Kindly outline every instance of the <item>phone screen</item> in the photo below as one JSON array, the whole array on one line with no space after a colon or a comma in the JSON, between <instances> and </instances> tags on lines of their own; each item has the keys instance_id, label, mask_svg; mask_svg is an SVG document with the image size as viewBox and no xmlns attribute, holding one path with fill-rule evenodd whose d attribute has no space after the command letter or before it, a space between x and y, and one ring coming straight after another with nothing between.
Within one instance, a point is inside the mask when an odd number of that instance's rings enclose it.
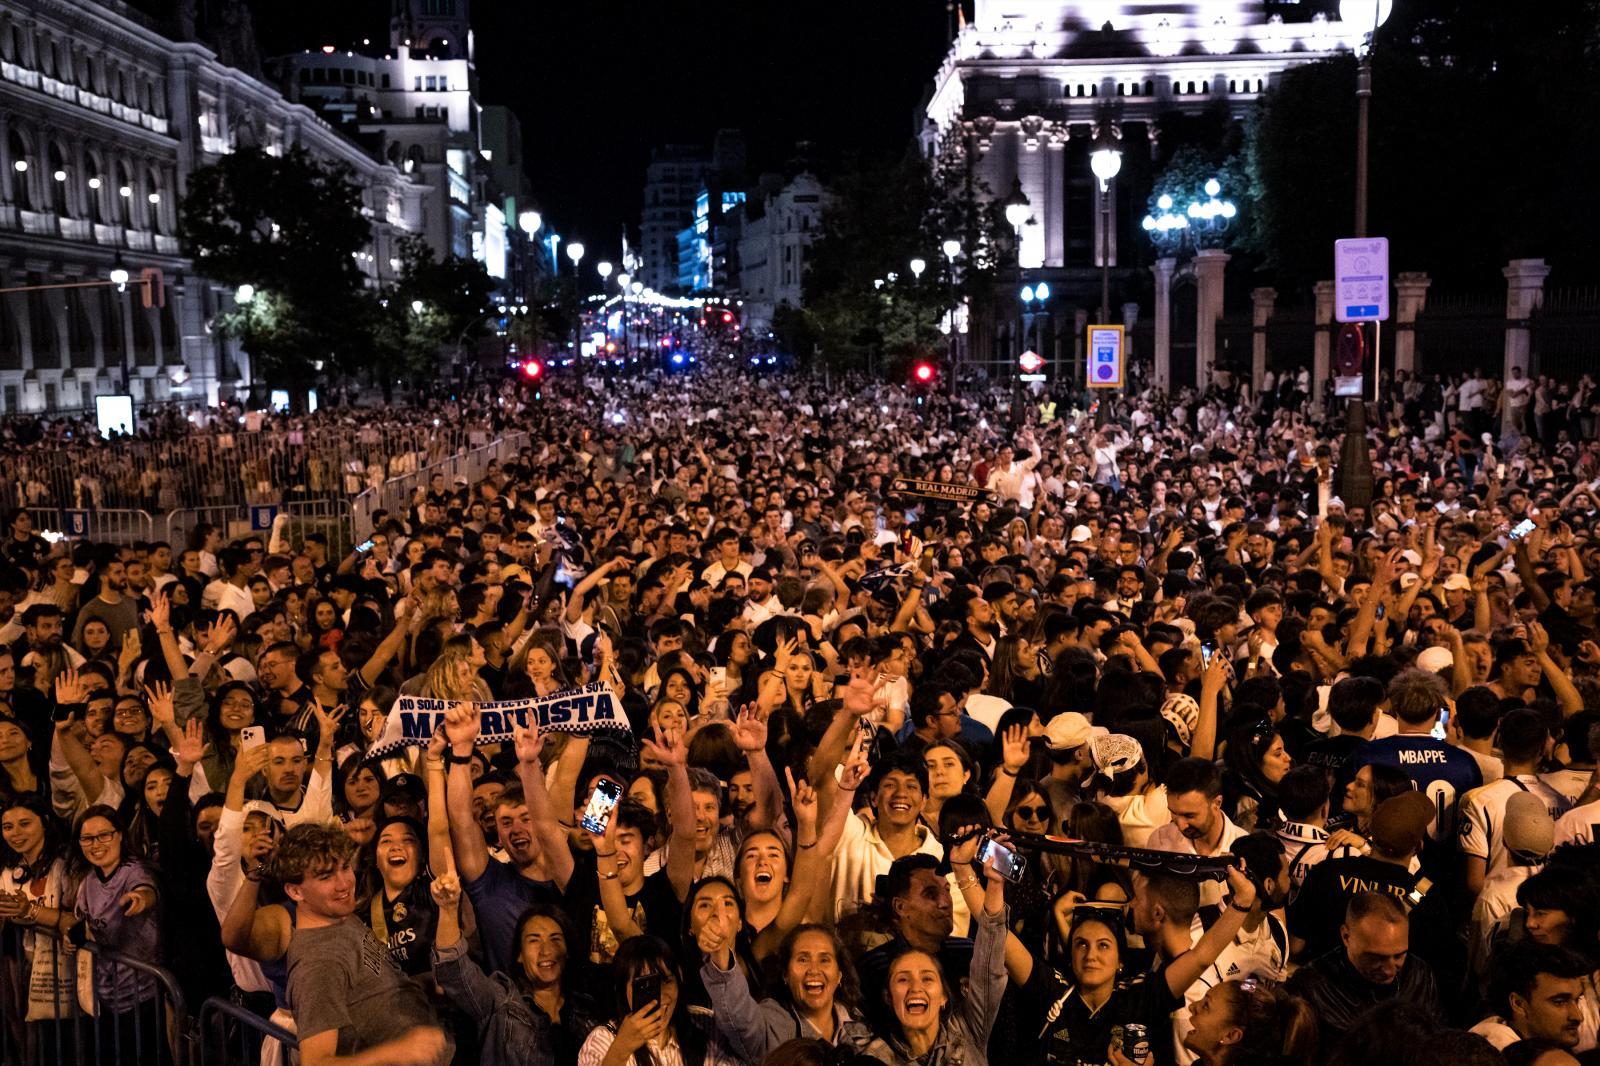
<instances>
[{"instance_id":1,"label":"phone screen","mask_svg":"<svg viewBox=\"0 0 1600 1066\"><path fill-rule=\"evenodd\" d=\"M365 553L371 551L376 541L370 538L359 544L356 549L357 553Z\"/></svg>"},{"instance_id":2,"label":"phone screen","mask_svg":"<svg viewBox=\"0 0 1600 1066\"><path fill-rule=\"evenodd\" d=\"M1434 739L1442 741L1446 739L1447 726L1450 718L1450 712L1447 707L1441 710L1437 723L1431 732Z\"/></svg>"},{"instance_id":3,"label":"phone screen","mask_svg":"<svg viewBox=\"0 0 1600 1066\"><path fill-rule=\"evenodd\" d=\"M661 978L659 974L649 973L634 977L631 983L631 1006L633 1011L637 1012L649 1004L660 1000Z\"/></svg>"},{"instance_id":4,"label":"phone screen","mask_svg":"<svg viewBox=\"0 0 1600 1066\"><path fill-rule=\"evenodd\" d=\"M605 833L611 816L622 794L622 786L609 778L598 781L581 817L581 825L586 831L599 835Z\"/></svg>"},{"instance_id":5,"label":"phone screen","mask_svg":"<svg viewBox=\"0 0 1600 1066\"><path fill-rule=\"evenodd\" d=\"M1026 859L1015 853L992 837L984 839L978 851L978 859L1008 881L1015 883L1021 880L1026 868Z\"/></svg>"},{"instance_id":6,"label":"phone screen","mask_svg":"<svg viewBox=\"0 0 1600 1066\"><path fill-rule=\"evenodd\" d=\"M1535 522L1531 519L1524 519L1515 526L1509 533L1509 538L1514 541L1520 541L1535 529Z\"/></svg>"},{"instance_id":7,"label":"phone screen","mask_svg":"<svg viewBox=\"0 0 1600 1066\"><path fill-rule=\"evenodd\" d=\"M1215 653L1216 649L1211 644L1202 644L1200 648L1203 666L1208 667Z\"/></svg>"}]
</instances>

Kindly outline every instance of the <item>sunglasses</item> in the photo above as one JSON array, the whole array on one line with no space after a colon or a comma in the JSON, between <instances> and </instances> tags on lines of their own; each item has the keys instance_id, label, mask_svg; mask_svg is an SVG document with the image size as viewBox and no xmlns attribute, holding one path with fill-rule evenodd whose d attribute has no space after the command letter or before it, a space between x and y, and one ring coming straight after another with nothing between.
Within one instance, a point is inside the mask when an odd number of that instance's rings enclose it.
<instances>
[{"instance_id":1,"label":"sunglasses","mask_svg":"<svg viewBox=\"0 0 1600 1066\"><path fill-rule=\"evenodd\" d=\"M1030 821L1047 821L1052 813L1048 806L1025 806L1015 807L1014 814L1020 819Z\"/></svg>"}]
</instances>

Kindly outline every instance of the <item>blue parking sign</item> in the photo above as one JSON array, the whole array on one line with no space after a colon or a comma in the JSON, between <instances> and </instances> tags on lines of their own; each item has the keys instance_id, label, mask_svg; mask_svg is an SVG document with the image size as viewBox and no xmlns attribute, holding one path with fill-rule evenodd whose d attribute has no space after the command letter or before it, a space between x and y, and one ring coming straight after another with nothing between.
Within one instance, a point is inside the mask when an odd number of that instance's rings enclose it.
<instances>
[{"instance_id":1,"label":"blue parking sign","mask_svg":"<svg viewBox=\"0 0 1600 1066\"><path fill-rule=\"evenodd\" d=\"M250 527L253 532L262 532L270 530L279 510L278 505L250 505Z\"/></svg>"}]
</instances>

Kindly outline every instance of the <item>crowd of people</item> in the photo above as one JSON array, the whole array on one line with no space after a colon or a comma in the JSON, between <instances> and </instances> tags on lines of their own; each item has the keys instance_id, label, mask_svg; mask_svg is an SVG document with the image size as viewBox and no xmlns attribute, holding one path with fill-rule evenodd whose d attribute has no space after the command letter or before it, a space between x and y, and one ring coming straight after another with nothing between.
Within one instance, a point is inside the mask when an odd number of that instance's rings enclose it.
<instances>
[{"instance_id":1,"label":"crowd of people","mask_svg":"<svg viewBox=\"0 0 1600 1066\"><path fill-rule=\"evenodd\" d=\"M1373 497L1342 500L1337 418L1312 415L1305 388L1247 389L1220 375L1208 393L1041 397L705 371L547 390L515 419L533 443L474 483L436 483L340 559L320 540L222 530L198 546L44 541L21 510L0 530L0 1059L45 1062L92 1041L99 1061L162 1062L170 1051L159 982L116 959L159 963L192 1005L219 996L296 1036L263 1043L260 1061L327 1064L549 1063L609 1066L1390 1063L1556 1065L1600 1058L1600 770L1600 444L1402 392L1372 418Z\"/></svg>"}]
</instances>

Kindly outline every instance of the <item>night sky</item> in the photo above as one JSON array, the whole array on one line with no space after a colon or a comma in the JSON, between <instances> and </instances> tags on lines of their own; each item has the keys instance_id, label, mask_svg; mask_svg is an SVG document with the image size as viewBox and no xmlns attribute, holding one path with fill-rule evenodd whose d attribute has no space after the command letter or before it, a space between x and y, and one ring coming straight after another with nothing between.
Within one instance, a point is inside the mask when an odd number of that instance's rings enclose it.
<instances>
[{"instance_id":1,"label":"night sky","mask_svg":"<svg viewBox=\"0 0 1600 1066\"><path fill-rule=\"evenodd\" d=\"M601 0L559 3L477 0L472 4L482 101L510 105L522 120L528 169L538 204L562 234L584 240L594 252L615 255L624 221L636 241L644 171L653 144L707 143L718 128L739 127L745 132L752 170L782 170L800 141L812 142L821 165L857 154L892 158L904 152L914 133L915 108L945 52L947 17L944 0L866 0L805 4L768 0L671 0L654 4ZM329 43L350 46L369 36L375 43L387 39L388 0L249 0L264 56Z\"/></svg>"}]
</instances>

